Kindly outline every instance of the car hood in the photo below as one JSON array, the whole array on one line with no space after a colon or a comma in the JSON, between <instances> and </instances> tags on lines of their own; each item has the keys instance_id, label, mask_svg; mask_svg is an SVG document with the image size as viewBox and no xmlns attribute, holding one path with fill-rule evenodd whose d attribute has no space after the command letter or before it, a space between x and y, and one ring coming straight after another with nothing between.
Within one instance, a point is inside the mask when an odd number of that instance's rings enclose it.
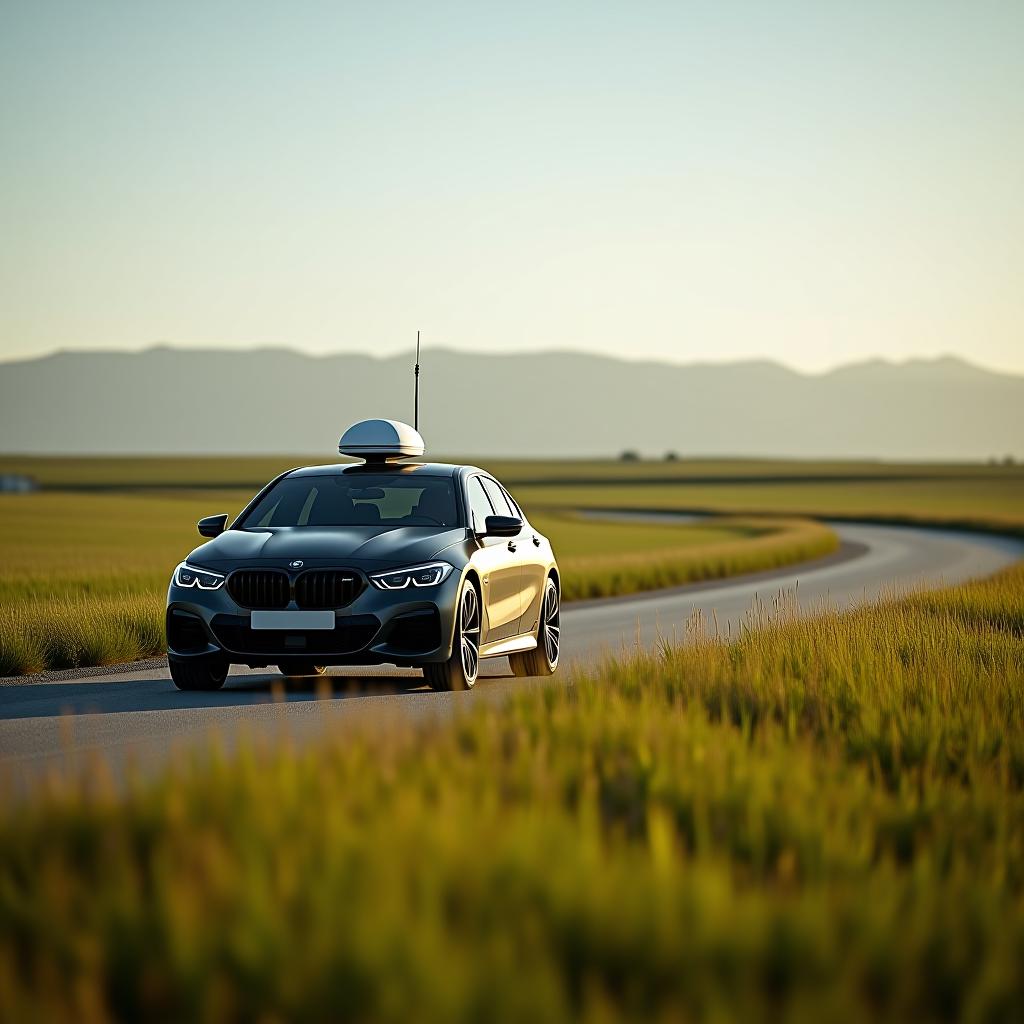
<instances>
[{"instance_id":1,"label":"car hood","mask_svg":"<svg viewBox=\"0 0 1024 1024\"><path fill-rule=\"evenodd\" d=\"M275 527L254 530L229 530L193 551L188 560L199 566L222 570L249 565L273 565L285 567L294 560L302 560L305 568L344 565L387 568L429 560L451 545L465 539L466 529L441 529L422 527L365 526L360 527L309 528Z\"/></svg>"}]
</instances>

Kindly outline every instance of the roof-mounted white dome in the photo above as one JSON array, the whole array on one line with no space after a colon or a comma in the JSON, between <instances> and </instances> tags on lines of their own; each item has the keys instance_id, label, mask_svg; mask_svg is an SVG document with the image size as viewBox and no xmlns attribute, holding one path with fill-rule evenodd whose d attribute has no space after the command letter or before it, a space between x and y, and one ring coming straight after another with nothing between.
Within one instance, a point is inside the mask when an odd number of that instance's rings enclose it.
<instances>
[{"instance_id":1,"label":"roof-mounted white dome","mask_svg":"<svg viewBox=\"0 0 1024 1024\"><path fill-rule=\"evenodd\" d=\"M425 446L423 439L417 430L403 422L384 419L369 419L355 423L347 429L339 441L339 453L371 461L394 461L409 457L417 457L424 454Z\"/></svg>"}]
</instances>

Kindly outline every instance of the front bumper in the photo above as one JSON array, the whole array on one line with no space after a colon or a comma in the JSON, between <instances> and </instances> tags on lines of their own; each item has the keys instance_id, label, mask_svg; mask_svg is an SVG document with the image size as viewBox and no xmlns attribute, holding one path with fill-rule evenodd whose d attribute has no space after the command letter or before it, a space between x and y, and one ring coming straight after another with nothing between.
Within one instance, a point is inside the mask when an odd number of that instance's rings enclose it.
<instances>
[{"instance_id":1,"label":"front bumper","mask_svg":"<svg viewBox=\"0 0 1024 1024\"><path fill-rule=\"evenodd\" d=\"M455 612L461 579L456 571L437 587L382 591L369 585L349 606L335 611L335 627L331 630L252 630L251 611L236 604L224 587L211 591L179 587L172 581L169 588L166 623L169 659L180 662L211 657L256 667L296 660L323 665L357 665L390 664L409 666L446 661L451 654Z\"/></svg>"}]
</instances>

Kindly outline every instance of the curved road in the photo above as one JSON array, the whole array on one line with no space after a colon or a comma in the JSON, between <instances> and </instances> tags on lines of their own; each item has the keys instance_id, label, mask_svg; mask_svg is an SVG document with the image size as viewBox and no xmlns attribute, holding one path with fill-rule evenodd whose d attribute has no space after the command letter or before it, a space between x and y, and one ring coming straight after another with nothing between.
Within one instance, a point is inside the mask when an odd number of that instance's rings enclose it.
<instances>
[{"instance_id":1,"label":"curved road","mask_svg":"<svg viewBox=\"0 0 1024 1024\"><path fill-rule=\"evenodd\" d=\"M266 670L234 669L223 691L208 694L180 693L171 684L166 667L0 686L0 769L17 784L56 765L73 769L93 752L102 752L116 770L130 763L147 769L178 748L207 742L212 729L230 746L240 735L272 736L285 731L299 742L317 734L327 725L384 730L436 715L447 715L481 700L499 700L530 682L511 678L504 658L484 665L481 679L471 693L439 694L425 690L418 670L333 669L330 681L282 688L281 677ZM903 527L832 523L843 544L838 555L782 570L625 598L585 602L563 608L564 666L593 664L608 652L640 644L648 648L662 637L685 637L685 622L698 610L724 634L735 633L756 603L768 604L785 591L804 615L825 603L844 609L895 591L954 583L988 575L1024 556L1024 542L995 536Z\"/></svg>"}]
</instances>

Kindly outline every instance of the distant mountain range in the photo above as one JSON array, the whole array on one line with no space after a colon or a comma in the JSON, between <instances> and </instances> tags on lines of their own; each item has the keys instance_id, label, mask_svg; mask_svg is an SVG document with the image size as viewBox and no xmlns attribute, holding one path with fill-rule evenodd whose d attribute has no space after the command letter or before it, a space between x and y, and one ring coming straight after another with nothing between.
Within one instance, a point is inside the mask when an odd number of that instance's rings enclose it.
<instances>
[{"instance_id":1,"label":"distant mountain range","mask_svg":"<svg viewBox=\"0 0 1024 1024\"><path fill-rule=\"evenodd\" d=\"M628 448L654 457L672 450L684 455L861 456L906 459L971 459L1024 453L1024 377L992 373L955 358L854 364L820 375L803 375L768 361L678 365L563 352L479 355L436 349L422 354L421 428L430 452L495 456L613 456ZM37 359L0 364L0 450L9 453L333 453L339 436L351 421L372 416L412 420L412 357L379 358L347 354L319 357L278 349L239 351L155 348L138 353L63 352Z\"/></svg>"}]
</instances>

